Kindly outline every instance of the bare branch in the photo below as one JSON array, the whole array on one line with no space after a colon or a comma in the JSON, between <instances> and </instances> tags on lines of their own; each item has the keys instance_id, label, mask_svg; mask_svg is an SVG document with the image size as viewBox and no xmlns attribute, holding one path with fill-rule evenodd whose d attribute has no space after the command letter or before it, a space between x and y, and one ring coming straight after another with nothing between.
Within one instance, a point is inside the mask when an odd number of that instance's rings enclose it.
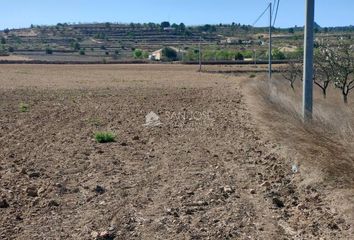
<instances>
[{"instance_id":1,"label":"bare branch","mask_svg":"<svg viewBox=\"0 0 354 240\"><path fill-rule=\"evenodd\" d=\"M314 81L315 84L323 90L327 89L326 88L316 81Z\"/></svg>"}]
</instances>

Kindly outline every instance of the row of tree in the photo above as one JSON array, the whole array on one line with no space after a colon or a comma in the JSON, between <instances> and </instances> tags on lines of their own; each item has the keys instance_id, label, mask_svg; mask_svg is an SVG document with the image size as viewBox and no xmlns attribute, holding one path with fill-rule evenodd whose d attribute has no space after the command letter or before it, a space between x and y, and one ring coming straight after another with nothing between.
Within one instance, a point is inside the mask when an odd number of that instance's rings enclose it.
<instances>
[{"instance_id":1,"label":"row of tree","mask_svg":"<svg viewBox=\"0 0 354 240\"><path fill-rule=\"evenodd\" d=\"M324 99L326 97L329 86L332 85L337 89L339 89L343 97L344 103L348 103L348 95L354 88L354 62L353 45L348 42L341 41L337 44L322 41L324 42L315 44L314 71L313 80L315 85L319 87L322 91ZM302 80L302 72L303 64L299 61L293 61L288 64L286 71L283 74L284 78L290 82L290 86L294 89L294 83L298 80Z\"/></svg>"}]
</instances>

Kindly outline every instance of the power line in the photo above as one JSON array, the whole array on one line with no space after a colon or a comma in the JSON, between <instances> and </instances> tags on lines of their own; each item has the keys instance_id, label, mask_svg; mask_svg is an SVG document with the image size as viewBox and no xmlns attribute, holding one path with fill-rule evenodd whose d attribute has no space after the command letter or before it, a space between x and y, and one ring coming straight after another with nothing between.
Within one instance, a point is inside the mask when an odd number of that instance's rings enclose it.
<instances>
[{"instance_id":1,"label":"power line","mask_svg":"<svg viewBox=\"0 0 354 240\"><path fill-rule=\"evenodd\" d=\"M272 10L272 0L264 11L257 19L253 24L253 27L264 15L267 11L268 9L269 11L269 55L269 78L271 81L272 75L272 19L273 15ZM279 1L281 0L278 0L278 5L279 3Z\"/></svg>"},{"instance_id":2,"label":"power line","mask_svg":"<svg viewBox=\"0 0 354 240\"><path fill-rule=\"evenodd\" d=\"M269 9L270 5L268 5L266 9L264 11L257 19L252 25L254 28L255 24L259 23L258 22L264 15L267 11Z\"/></svg>"},{"instance_id":3,"label":"power line","mask_svg":"<svg viewBox=\"0 0 354 240\"><path fill-rule=\"evenodd\" d=\"M273 25L274 27L277 19L278 13L280 2L280 0L278 0L277 3L276 11L274 20Z\"/></svg>"},{"instance_id":4,"label":"power line","mask_svg":"<svg viewBox=\"0 0 354 240\"><path fill-rule=\"evenodd\" d=\"M273 2L273 6L272 13L275 13L275 9L277 2L277 0L274 0Z\"/></svg>"}]
</instances>

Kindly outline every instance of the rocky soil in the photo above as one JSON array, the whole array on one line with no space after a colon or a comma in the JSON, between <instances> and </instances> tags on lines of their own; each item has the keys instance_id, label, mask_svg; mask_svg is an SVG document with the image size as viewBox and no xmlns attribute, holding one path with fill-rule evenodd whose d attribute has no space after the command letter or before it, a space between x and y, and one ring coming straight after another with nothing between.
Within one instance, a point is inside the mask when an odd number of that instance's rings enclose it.
<instances>
[{"instance_id":1,"label":"rocky soil","mask_svg":"<svg viewBox=\"0 0 354 240\"><path fill-rule=\"evenodd\" d=\"M102 67L101 72L105 73L99 83L91 81L89 75L94 75L98 67L67 68L65 73L56 70L52 67L37 70L27 66L15 68L8 67L6 76L1 79L0 104L0 239L351 239L351 225L326 202L322 186L313 184L303 184L304 177L301 170L294 167L288 158L280 153L279 144L268 139L256 125L240 85L241 77L231 77L214 74L210 75L197 73L193 67L179 67L148 66L137 69L133 66L122 69L111 67ZM116 134L116 142L103 144L95 142L93 134L98 131L110 131ZM145 116L152 111L158 115L162 124L158 126L145 126ZM46 82L33 80L39 71L46 71ZM74 72L76 82L64 80ZM19 108L21 103L28 104L28 109ZM24 73L29 81L23 82Z\"/></svg>"}]
</instances>

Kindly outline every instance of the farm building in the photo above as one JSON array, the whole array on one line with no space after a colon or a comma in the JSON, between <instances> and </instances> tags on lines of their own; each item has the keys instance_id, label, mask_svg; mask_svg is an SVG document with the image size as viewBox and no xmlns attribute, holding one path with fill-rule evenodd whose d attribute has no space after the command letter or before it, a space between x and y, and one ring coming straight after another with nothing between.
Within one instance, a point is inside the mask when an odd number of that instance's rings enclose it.
<instances>
[{"instance_id":1,"label":"farm building","mask_svg":"<svg viewBox=\"0 0 354 240\"><path fill-rule=\"evenodd\" d=\"M149 55L149 60L153 60L160 61L162 57L162 50L164 49L160 49L153 52L153 53Z\"/></svg>"},{"instance_id":2,"label":"farm building","mask_svg":"<svg viewBox=\"0 0 354 240\"><path fill-rule=\"evenodd\" d=\"M228 37L224 40L221 40L222 45L223 44L238 45L250 45L255 43L255 41L251 40L252 39L243 40L238 38L232 37ZM260 44L260 42L258 42L256 43Z\"/></svg>"},{"instance_id":3,"label":"farm building","mask_svg":"<svg viewBox=\"0 0 354 240\"><path fill-rule=\"evenodd\" d=\"M167 31L175 31L175 28L171 27L166 27L162 30Z\"/></svg>"}]
</instances>

